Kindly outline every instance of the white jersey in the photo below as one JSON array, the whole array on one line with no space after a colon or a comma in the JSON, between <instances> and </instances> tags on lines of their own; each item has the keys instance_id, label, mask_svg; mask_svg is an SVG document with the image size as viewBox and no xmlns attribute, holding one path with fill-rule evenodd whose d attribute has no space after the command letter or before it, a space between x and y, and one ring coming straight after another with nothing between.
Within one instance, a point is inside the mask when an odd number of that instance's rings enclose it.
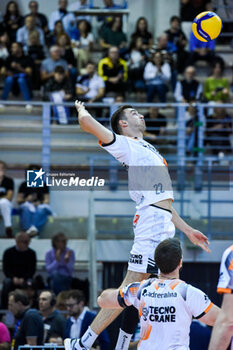
<instances>
[{"instance_id":1,"label":"white jersey","mask_svg":"<svg viewBox=\"0 0 233 350\"><path fill-rule=\"evenodd\" d=\"M222 258L220 269L219 282L218 280L217 291L220 294L229 294L233 293L233 245L232 245L224 251ZM231 350L233 350L233 340L232 338L231 345Z\"/></svg>"},{"instance_id":2,"label":"white jersey","mask_svg":"<svg viewBox=\"0 0 233 350\"><path fill-rule=\"evenodd\" d=\"M136 203L138 209L151 204L167 199L173 199L173 193L171 181L167 168L167 164L165 160L156 149L156 148L144 140L142 139L136 139L117 134L113 134L115 139L109 144L100 144L120 162L124 165L128 167L128 184L130 196Z\"/></svg>"},{"instance_id":3,"label":"white jersey","mask_svg":"<svg viewBox=\"0 0 233 350\"><path fill-rule=\"evenodd\" d=\"M211 308L213 304L205 294L200 290L178 279L170 280L150 279L145 281L133 283L120 290L118 298L119 304L122 306L134 305L139 311L141 329L140 340L138 347L139 350L189 350L189 339L190 327L193 317L197 319L205 315Z\"/></svg>"},{"instance_id":4,"label":"white jersey","mask_svg":"<svg viewBox=\"0 0 233 350\"><path fill-rule=\"evenodd\" d=\"M225 250L223 254L220 269L220 274L218 283L217 288L217 292L221 294L223 293L228 294L233 293L233 244L232 246Z\"/></svg>"}]
</instances>

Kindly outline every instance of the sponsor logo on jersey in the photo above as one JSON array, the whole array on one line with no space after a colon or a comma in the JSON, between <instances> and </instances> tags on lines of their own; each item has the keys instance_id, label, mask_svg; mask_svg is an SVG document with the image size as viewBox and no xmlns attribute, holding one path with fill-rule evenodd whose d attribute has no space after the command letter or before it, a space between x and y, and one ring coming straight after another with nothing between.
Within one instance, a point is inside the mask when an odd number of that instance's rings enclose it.
<instances>
[{"instance_id":1,"label":"sponsor logo on jersey","mask_svg":"<svg viewBox=\"0 0 233 350\"><path fill-rule=\"evenodd\" d=\"M147 291L146 288L143 292L142 296L144 297L157 298L175 298L177 297L177 293L175 292L168 292L160 293Z\"/></svg>"},{"instance_id":2,"label":"sponsor logo on jersey","mask_svg":"<svg viewBox=\"0 0 233 350\"><path fill-rule=\"evenodd\" d=\"M130 254L130 257L129 262L135 264L142 264L143 262L143 256L140 254Z\"/></svg>"},{"instance_id":3,"label":"sponsor logo on jersey","mask_svg":"<svg viewBox=\"0 0 233 350\"><path fill-rule=\"evenodd\" d=\"M164 322L162 323L169 322L176 322L176 308L173 306L160 306L162 307L149 306L149 315L148 319L152 322Z\"/></svg>"}]
</instances>

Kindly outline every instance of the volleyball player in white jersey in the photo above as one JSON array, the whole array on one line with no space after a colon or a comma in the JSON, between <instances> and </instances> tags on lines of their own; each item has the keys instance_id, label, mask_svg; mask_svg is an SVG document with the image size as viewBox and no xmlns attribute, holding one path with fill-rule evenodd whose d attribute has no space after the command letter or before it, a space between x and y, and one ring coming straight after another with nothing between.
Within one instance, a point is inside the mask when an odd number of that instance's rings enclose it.
<instances>
[{"instance_id":1,"label":"volleyball player in white jersey","mask_svg":"<svg viewBox=\"0 0 233 350\"><path fill-rule=\"evenodd\" d=\"M169 238L160 243L155 250L154 259L160 271L159 278L152 278L142 282L135 282L119 290L109 289L104 291L97 300L101 308L126 307L133 304L139 311L141 332L138 347L139 350L189 350L189 340L190 326L193 318L198 319L202 322L209 325L213 325L219 312L219 308L210 301L208 297L200 290L190 285L179 279L179 271L182 265L182 252L179 241L173 238Z\"/></svg>"},{"instance_id":2,"label":"volleyball player in white jersey","mask_svg":"<svg viewBox=\"0 0 233 350\"><path fill-rule=\"evenodd\" d=\"M230 349L233 350L233 287L233 246L232 244L223 254L220 269L220 274L217 289L217 293L223 294L223 300L220 313L214 326L209 347L209 350L226 350L231 343Z\"/></svg>"},{"instance_id":3,"label":"volleyball player in white jersey","mask_svg":"<svg viewBox=\"0 0 233 350\"><path fill-rule=\"evenodd\" d=\"M134 230L134 243L132 248L128 266L128 270L122 285L123 286L136 281L141 281L147 278L153 273L157 273L157 268L153 256L156 246L163 240L169 237L173 237L175 233L175 227L186 234L192 243L199 246L209 253L208 244L208 238L199 231L192 228L182 220L172 206L173 198L173 194L170 177L168 171L166 162L156 149L147 142L143 140L143 134L146 128L145 124L144 117L129 105L122 106L115 112L111 118L111 124L113 132L106 128L98 122L90 115L81 102L77 101L75 103L78 114L79 124L83 130L96 136L101 146L114 156L117 160L128 167L128 173L130 196L136 203L137 211L133 222ZM121 310L101 310L91 325L81 339L65 339L65 346L66 350L90 349L92 345L100 333L120 314ZM127 309L123 321L123 325L120 330L117 344L115 349L120 350L127 350L129 343L134 330L137 324L137 311L133 306L131 309Z\"/></svg>"}]
</instances>

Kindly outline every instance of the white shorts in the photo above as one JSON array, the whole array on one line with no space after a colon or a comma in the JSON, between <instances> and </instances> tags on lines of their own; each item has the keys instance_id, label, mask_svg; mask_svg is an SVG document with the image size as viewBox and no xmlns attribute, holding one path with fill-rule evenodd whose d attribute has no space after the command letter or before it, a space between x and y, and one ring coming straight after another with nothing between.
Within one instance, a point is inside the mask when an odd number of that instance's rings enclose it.
<instances>
[{"instance_id":1,"label":"white shorts","mask_svg":"<svg viewBox=\"0 0 233 350\"><path fill-rule=\"evenodd\" d=\"M154 255L155 249L160 242L168 238L174 237L175 233L175 226L171 221L172 217L172 213L167 210L152 206L146 206L136 211L133 223L134 233L134 243L130 253L130 258L128 264L128 270L137 272L148 273L157 273L158 271L157 267L154 260Z\"/></svg>"}]
</instances>

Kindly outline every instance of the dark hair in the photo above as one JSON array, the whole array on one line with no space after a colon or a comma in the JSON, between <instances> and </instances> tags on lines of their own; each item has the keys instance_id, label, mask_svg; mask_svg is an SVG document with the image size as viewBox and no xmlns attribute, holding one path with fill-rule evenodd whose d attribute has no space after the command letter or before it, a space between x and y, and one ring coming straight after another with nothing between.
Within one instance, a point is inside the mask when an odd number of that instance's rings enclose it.
<instances>
[{"instance_id":1,"label":"dark hair","mask_svg":"<svg viewBox=\"0 0 233 350\"><path fill-rule=\"evenodd\" d=\"M122 32L122 25L123 25L122 21L122 17L120 16L114 16L110 24L110 28L112 28L113 24L114 25L117 18L120 18L120 26L118 31L121 32Z\"/></svg>"},{"instance_id":2,"label":"dark hair","mask_svg":"<svg viewBox=\"0 0 233 350\"><path fill-rule=\"evenodd\" d=\"M23 44L21 42L13 41L11 44L11 48L13 44L17 44L18 47L22 49L20 50L23 50Z\"/></svg>"},{"instance_id":3,"label":"dark hair","mask_svg":"<svg viewBox=\"0 0 233 350\"><path fill-rule=\"evenodd\" d=\"M113 131L117 134L121 134L121 128L119 124L120 119L121 120L125 120L125 117L124 110L130 108L134 108L130 105L123 105L116 110L111 117L111 126Z\"/></svg>"},{"instance_id":4,"label":"dark hair","mask_svg":"<svg viewBox=\"0 0 233 350\"><path fill-rule=\"evenodd\" d=\"M61 238L65 240L66 243L67 241L67 239L64 233L60 232L56 234L52 237L52 244L53 248L56 248L56 243L57 243L60 238L61 240Z\"/></svg>"},{"instance_id":5,"label":"dark hair","mask_svg":"<svg viewBox=\"0 0 233 350\"><path fill-rule=\"evenodd\" d=\"M177 21L180 23L181 23L181 21L179 17L175 15L170 18L170 23L171 23L176 20Z\"/></svg>"},{"instance_id":6,"label":"dark hair","mask_svg":"<svg viewBox=\"0 0 233 350\"><path fill-rule=\"evenodd\" d=\"M58 65L58 66L55 67L54 72L55 73L61 74L65 74L65 70L63 66Z\"/></svg>"},{"instance_id":7,"label":"dark hair","mask_svg":"<svg viewBox=\"0 0 233 350\"><path fill-rule=\"evenodd\" d=\"M14 301L17 302L21 302L24 306L28 306L30 304L29 301L27 294L23 291L19 289L17 289L9 293L8 297L12 296L14 297Z\"/></svg>"},{"instance_id":8,"label":"dark hair","mask_svg":"<svg viewBox=\"0 0 233 350\"><path fill-rule=\"evenodd\" d=\"M85 303L86 299L84 293L80 290L70 290L67 294L67 299L71 298L76 300L78 304L79 303L82 301Z\"/></svg>"},{"instance_id":9,"label":"dark hair","mask_svg":"<svg viewBox=\"0 0 233 350\"><path fill-rule=\"evenodd\" d=\"M175 238L170 238L161 242L157 247L155 251L154 258L155 261L157 266L160 270L163 273L167 274L173 272L177 267L182 257L182 251L179 240Z\"/></svg>"},{"instance_id":10,"label":"dark hair","mask_svg":"<svg viewBox=\"0 0 233 350\"><path fill-rule=\"evenodd\" d=\"M82 19L77 22L77 26L78 28L81 22L85 22L86 24L86 29L85 33L86 35L90 33L92 29L91 25L87 20L83 19Z\"/></svg>"},{"instance_id":11,"label":"dark hair","mask_svg":"<svg viewBox=\"0 0 233 350\"><path fill-rule=\"evenodd\" d=\"M135 35L141 35L141 33L139 29L139 22L142 20L144 20L146 24L145 33L149 33L148 30L148 22L146 18L144 17L139 17L136 23L136 29L134 33L133 34L133 35L137 34Z\"/></svg>"},{"instance_id":12,"label":"dark hair","mask_svg":"<svg viewBox=\"0 0 233 350\"><path fill-rule=\"evenodd\" d=\"M19 8L17 2L15 1L9 1L11 2L7 3L5 16L4 17L4 22L6 19L7 21L10 16L9 8L11 4L14 4L16 9L16 11L15 16L18 17L20 16Z\"/></svg>"},{"instance_id":13,"label":"dark hair","mask_svg":"<svg viewBox=\"0 0 233 350\"><path fill-rule=\"evenodd\" d=\"M217 67L215 66L220 65L221 72L223 73L223 72L225 68L225 64L223 60L221 59L216 59L212 64L212 71Z\"/></svg>"}]
</instances>

